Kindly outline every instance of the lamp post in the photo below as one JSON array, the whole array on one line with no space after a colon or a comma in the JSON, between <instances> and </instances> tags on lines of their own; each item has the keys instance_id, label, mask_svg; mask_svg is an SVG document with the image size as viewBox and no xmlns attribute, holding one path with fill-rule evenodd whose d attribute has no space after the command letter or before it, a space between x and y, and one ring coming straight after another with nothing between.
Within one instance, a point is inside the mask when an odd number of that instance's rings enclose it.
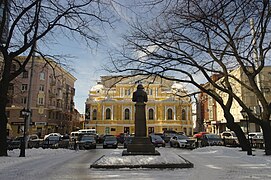
<instances>
[{"instance_id":1,"label":"lamp post","mask_svg":"<svg viewBox=\"0 0 271 180\"><path fill-rule=\"evenodd\" d=\"M248 115L246 111L245 111L243 108L240 112L245 120L246 120L247 132L248 141L249 147L247 151L247 155L252 155L252 151L250 141L249 132L248 128L249 129Z\"/></svg>"},{"instance_id":2,"label":"lamp post","mask_svg":"<svg viewBox=\"0 0 271 180\"><path fill-rule=\"evenodd\" d=\"M23 140L21 142L20 149L20 153L19 157L25 157L25 151L26 145L25 147L26 143L26 125L27 119L30 114L30 111L29 110L24 108L24 109L21 110L21 114L24 118L24 127L23 136Z\"/></svg>"}]
</instances>

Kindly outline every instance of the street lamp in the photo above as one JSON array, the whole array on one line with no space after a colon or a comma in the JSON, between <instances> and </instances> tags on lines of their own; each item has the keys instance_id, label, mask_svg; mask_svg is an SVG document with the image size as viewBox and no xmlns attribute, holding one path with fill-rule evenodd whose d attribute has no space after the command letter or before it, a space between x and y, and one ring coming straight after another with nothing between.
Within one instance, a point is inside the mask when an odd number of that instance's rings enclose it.
<instances>
[{"instance_id":1,"label":"street lamp","mask_svg":"<svg viewBox=\"0 0 271 180\"><path fill-rule=\"evenodd\" d=\"M25 157L25 151L26 145L25 147L26 143L26 125L27 119L30 114L30 111L29 110L24 108L24 109L21 110L21 114L24 118L24 127L23 136L23 140L21 142L20 149L20 153L19 157Z\"/></svg>"},{"instance_id":2,"label":"street lamp","mask_svg":"<svg viewBox=\"0 0 271 180\"><path fill-rule=\"evenodd\" d=\"M250 143L249 130L248 131L249 127L249 122L247 121L249 121L247 112L246 112L243 108L240 112L245 120L246 120L247 131L248 141L249 147L247 151L247 155L252 155L252 151Z\"/></svg>"}]
</instances>

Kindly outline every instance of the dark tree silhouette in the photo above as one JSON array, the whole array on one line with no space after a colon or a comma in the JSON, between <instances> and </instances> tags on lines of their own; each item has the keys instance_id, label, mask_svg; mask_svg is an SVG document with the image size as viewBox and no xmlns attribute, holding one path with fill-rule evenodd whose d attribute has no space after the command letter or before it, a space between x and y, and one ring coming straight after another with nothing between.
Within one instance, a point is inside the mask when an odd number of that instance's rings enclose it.
<instances>
[{"instance_id":1,"label":"dark tree silhouette","mask_svg":"<svg viewBox=\"0 0 271 180\"><path fill-rule=\"evenodd\" d=\"M242 1L220 0L215 1L211 0L204 1L198 0L181 0L179 1L166 1L167 6L157 13L160 14L153 19L149 18L144 24L142 19L133 24L130 35L125 36L125 44L122 50L115 54L111 54L113 64L115 69L109 68L111 72L132 72L136 74L154 74L166 78L168 74L176 76L172 80L190 84L211 96L220 105L224 112L224 116L227 121L227 127L234 131L237 135L240 143L243 150L249 150L249 143L239 125L234 122L234 117L231 112L233 101L237 101L240 106L248 113L249 121L258 124L262 128L264 137L266 155L271 155L271 135L270 116L271 110L269 106L270 97L262 90L259 78L263 70L265 65L270 65L270 61L269 52L271 47L270 26L270 18L271 12L269 0L257 1L244 0ZM258 116L249 109L249 105L244 102L236 90L235 86L243 87L249 92L253 94L261 107L261 116ZM243 76L248 80L244 83L230 72L236 68L240 68ZM213 73L221 76L220 81L215 81L210 77ZM205 89L201 84L206 81L210 84L212 88ZM157 7L161 6L161 1L155 1L151 7ZM221 98L221 94L226 94L226 98Z\"/></svg>"},{"instance_id":2,"label":"dark tree silhouette","mask_svg":"<svg viewBox=\"0 0 271 180\"><path fill-rule=\"evenodd\" d=\"M1 57L0 98L0 156L7 156L6 130L7 124L7 118L5 113L9 83L16 78L19 74L23 72L33 53L33 51L46 59L46 54L37 48L36 47L37 42L41 42L48 45L58 39L58 34L60 33L69 37L81 37L77 41L83 41L88 45L99 42L99 37L93 29L97 28L103 24L107 24L110 25L113 18L109 2L105 1L81 0L69 0L65 1L53 0L46 1L38 0L24 0L20 1L10 0L1 0L0 3L1 7L0 16L0 51ZM22 55L26 57L23 61L20 61L15 58ZM11 71L11 68L14 63L17 68Z\"/></svg>"}]
</instances>

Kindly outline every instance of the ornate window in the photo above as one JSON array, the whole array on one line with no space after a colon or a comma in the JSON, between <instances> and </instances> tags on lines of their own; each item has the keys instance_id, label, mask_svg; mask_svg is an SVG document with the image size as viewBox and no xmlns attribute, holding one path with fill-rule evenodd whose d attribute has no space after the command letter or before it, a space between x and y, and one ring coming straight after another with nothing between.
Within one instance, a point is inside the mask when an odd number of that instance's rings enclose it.
<instances>
[{"instance_id":1,"label":"ornate window","mask_svg":"<svg viewBox=\"0 0 271 180\"><path fill-rule=\"evenodd\" d=\"M186 113L185 109L182 109L182 120L186 120Z\"/></svg>"},{"instance_id":2,"label":"ornate window","mask_svg":"<svg viewBox=\"0 0 271 180\"><path fill-rule=\"evenodd\" d=\"M154 120L154 110L153 109L149 109L148 116L149 116L148 119L150 120Z\"/></svg>"},{"instance_id":3,"label":"ornate window","mask_svg":"<svg viewBox=\"0 0 271 180\"><path fill-rule=\"evenodd\" d=\"M124 112L124 119L126 120L130 120L130 111L127 107Z\"/></svg>"},{"instance_id":4,"label":"ornate window","mask_svg":"<svg viewBox=\"0 0 271 180\"><path fill-rule=\"evenodd\" d=\"M168 120L172 120L173 118L173 112L171 108L170 107L167 111L167 118Z\"/></svg>"},{"instance_id":5,"label":"ornate window","mask_svg":"<svg viewBox=\"0 0 271 180\"><path fill-rule=\"evenodd\" d=\"M92 118L93 120L97 120L97 110L95 108L92 113Z\"/></svg>"},{"instance_id":6,"label":"ornate window","mask_svg":"<svg viewBox=\"0 0 271 180\"><path fill-rule=\"evenodd\" d=\"M112 109L108 108L106 110L106 118L104 118L108 120L111 119L111 110Z\"/></svg>"}]
</instances>

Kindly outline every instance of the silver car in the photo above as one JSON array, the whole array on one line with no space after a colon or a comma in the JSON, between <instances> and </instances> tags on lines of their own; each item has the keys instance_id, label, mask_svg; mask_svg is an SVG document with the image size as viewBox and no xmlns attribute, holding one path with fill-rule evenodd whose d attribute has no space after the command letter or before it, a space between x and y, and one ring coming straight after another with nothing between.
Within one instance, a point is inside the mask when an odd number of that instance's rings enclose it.
<instances>
[{"instance_id":1,"label":"silver car","mask_svg":"<svg viewBox=\"0 0 271 180\"><path fill-rule=\"evenodd\" d=\"M172 137L171 136L170 142L170 146L173 147L186 148L190 149L194 149L195 147L195 140L188 137L184 135L176 135Z\"/></svg>"}]
</instances>

